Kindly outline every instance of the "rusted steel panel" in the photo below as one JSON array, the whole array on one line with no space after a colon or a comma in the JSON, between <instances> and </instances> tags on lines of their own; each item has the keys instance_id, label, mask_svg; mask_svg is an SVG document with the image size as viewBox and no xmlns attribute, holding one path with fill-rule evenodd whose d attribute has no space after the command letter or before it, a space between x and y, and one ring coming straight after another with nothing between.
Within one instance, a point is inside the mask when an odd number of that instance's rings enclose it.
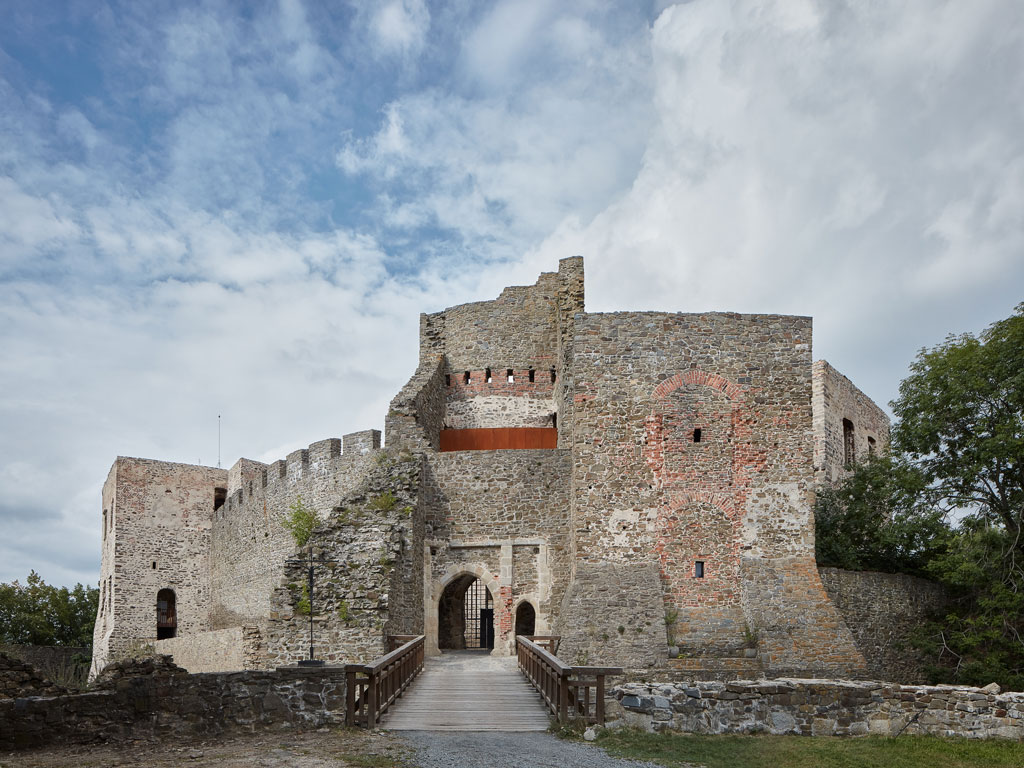
<instances>
[{"instance_id":1,"label":"rusted steel panel","mask_svg":"<svg viewBox=\"0 0 1024 768\"><path fill-rule=\"evenodd\" d=\"M442 430L440 434L440 448L441 452L474 450L541 449L555 449L557 445L557 428L538 428L524 427L522 428L483 428Z\"/></svg>"}]
</instances>

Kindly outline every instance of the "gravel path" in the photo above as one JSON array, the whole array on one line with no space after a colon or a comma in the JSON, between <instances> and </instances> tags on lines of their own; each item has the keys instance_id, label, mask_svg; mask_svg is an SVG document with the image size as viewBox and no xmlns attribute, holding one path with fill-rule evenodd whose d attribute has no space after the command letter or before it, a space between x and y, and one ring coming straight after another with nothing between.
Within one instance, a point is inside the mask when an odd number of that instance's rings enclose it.
<instances>
[{"instance_id":1,"label":"gravel path","mask_svg":"<svg viewBox=\"0 0 1024 768\"><path fill-rule=\"evenodd\" d=\"M420 768L557 768L660 768L653 763L632 761L611 757L601 749L591 745L565 741L545 732L522 733L403 731L400 737L412 746L416 752L408 758L410 762Z\"/></svg>"}]
</instances>

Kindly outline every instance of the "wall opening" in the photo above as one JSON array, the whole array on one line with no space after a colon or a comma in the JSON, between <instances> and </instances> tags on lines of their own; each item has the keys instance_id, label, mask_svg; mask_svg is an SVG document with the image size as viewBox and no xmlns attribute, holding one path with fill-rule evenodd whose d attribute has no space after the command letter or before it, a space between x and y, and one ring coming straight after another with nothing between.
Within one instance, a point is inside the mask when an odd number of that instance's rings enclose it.
<instances>
[{"instance_id":1,"label":"wall opening","mask_svg":"<svg viewBox=\"0 0 1024 768\"><path fill-rule=\"evenodd\" d=\"M176 616L176 599L174 591L170 589L161 589L157 594L157 639L166 639L175 637L177 625Z\"/></svg>"},{"instance_id":2,"label":"wall opening","mask_svg":"<svg viewBox=\"0 0 1024 768\"><path fill-rule=\"evenodd\" d=\"M702 431L699 427L693 430L693 443L700 443L702 439Z\"/></svg>"},{"instance_id":3,"label":"wall opening","mask_svg":"<svg viewBox=\"0 0 1024 768\"><path fill-rule=\"evenodd\" d=\"M466 385L470 384L471 380L471 376L470 371L465 371L463 377L463 383Z\"/></svg>"},{"instance_id":4,"label":"wall opening","mask_svg":"<svg viewBox=\"0 0 1024 768\"><path fill-rule=\"evenodd\" d=\"M535 381L535 370L531 368L531 369L528 370L528 379L530 383L534 383Z\"/></svg>"},{"instance_id":5,"label":"wall opening","mask_svg":"<svg viewBox=\"0 0 1024 768\"><path fill-rule=\"evenodd\" d=\"M227 496L227 488L214 488L214 511L218 510L225 504Z\"/></svg>"},{"instance_id":6,"label":"wall opening","mask_svg":"<svg viewBox=\"0 0 1024 768\"><path fill-rule=\"evenodd\" d=\"M477 578L468 573L454 579L443 591L438 608L438 647L443 650L489 649L494 648L493 599L487 587Z\"/></svg>"},{"instance_id":7,"label":"wall opening","mask_svg":"<svg viewBox=\"0 0 1024 768\"><path fill-rule=\"evenodd\" d=\"M694 578L704 578L705 574L705 565L704 561L695 561L694 566Z\"/></svg>"},{"instance_id":8,"label":"wall opening","mask_svg":"<svg viewBox=\"0 0 1024 768\"><path fill-rule=\"evenodd\" d=\"M868 445L868 452L869 456L875 456L876 454L877 447L875 438L869 436L867 439Z\"/></svg>"},{"instance_id":9,"label":"wall opening","mask_svg":"<svg viewBox=\"0 0 1024 768\"><path fill-rule=\"evenodd\" d=\"M450 388L451 384L451 378L450 374L445 374L445 386Z\"/></svg>"},{"instance_id":10,"label":"wall opening","mask_svg":"<svg viewBox=\"0 0 1024 768\"><path fill-rule=\"evenodd\" d=\"M507 383L514 383L514 373L513 369L507 369L506 375Z\"/></svg>"},{"instance_id":11,"label":"wall opening","mask_svg":"<svg viewBox=\"0 0 1024 768\"><path fill-rule=\"evenodd\" d=\"M849 466L855 463L856 456L855 449L855 435L853 422L844 418L842 422L843 426L843 436L844 464Z\"/></svg>"},{"instance_id":12,"label":"wall opening","mask_svg":"<svg viewBox=\"0 0 1024 768\"><path fill-rule=\"evenodd\" d=\"M486 368L485 371L485 380L488 384L492 383L492 373L490 368Z\"/></svg>"},{"instance_id":13,"label":"wall opening","mask_svg":"<svg viewBox=\"0 0 1024 768\"><path fill-rule=\"evenodd\" d=\"M556 371L554 368L550 369L550 380L552 384L556 382Z\"/></svg>"},{"instance_id":14,"label":"wall opening","mask_svg":"<svg viewBox=\"0 0 1024 768\"><path fill-rule=\"evenodd\" d=\"M536 634L535 628L536 624L536 613L534 607L528 601L524 601L517 607L515 617L515 635L521 635L532 636Z\"/></svg>"}]
</instances>

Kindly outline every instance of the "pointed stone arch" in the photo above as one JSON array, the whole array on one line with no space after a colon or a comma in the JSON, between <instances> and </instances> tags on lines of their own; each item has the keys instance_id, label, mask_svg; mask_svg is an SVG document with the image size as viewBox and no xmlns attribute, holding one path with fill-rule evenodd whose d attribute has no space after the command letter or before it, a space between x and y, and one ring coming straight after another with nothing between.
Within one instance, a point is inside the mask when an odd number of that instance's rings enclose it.
<instances>
[{"instance_id":1,"label":"pointed stone arch","mask_svg":"<svg viewBox=\"0 0 1024 768\"><path fill-rule=\"evenodd\" d=\"M464 563L449 567L441 577L432 580L429 600L424 621L426 649L428 655L440 655L439 636L439 618L441 600L446 589L458 579L469 576L480 581L488 591L496 609L492 630L493 636L497 638L497 608L499 600L499 582L485 565L478 563ZM499 649L496 643L493 653L498 653Z\"/></svg>"}]
</instances>

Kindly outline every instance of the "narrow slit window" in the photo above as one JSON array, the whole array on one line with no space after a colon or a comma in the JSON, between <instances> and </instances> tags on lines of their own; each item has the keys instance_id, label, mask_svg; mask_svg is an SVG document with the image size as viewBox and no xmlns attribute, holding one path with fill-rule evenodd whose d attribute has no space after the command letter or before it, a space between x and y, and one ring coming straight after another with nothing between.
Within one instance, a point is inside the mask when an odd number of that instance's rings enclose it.
<instances>
[{"instance_id":1,"label":"narrow slit window","mask_svg":"<svg viewBox=\"0 0 1024 768\"><path fill-rule=\"evenodd\" d=\"M551 383L555 383L556 379L556 372L554 368L550 369L550 377Z\"/></svg>"},{"instance_id":2,"label":"narrow slit window","mask_svg":"<svg viewBox=\"0 0 1024 768\"><path fill-rule=\"evenodd\" d=\"M107 522L108 524L107 515L107 511L105 508L103 511L103 539L105 539L107 535Z\"/></svg>"},{"instance_id":3,"label":"narrow slit window","mask_svg":"<svg viewBox=\"0 0 1024 768\"><path fill-rule=\"evenodd\" d=\"M514 383L514 373L513 369L507 369L506 375L507 379L507 383Z\"/></svg>"},{"instance_id":4,"label":"narrow slit window","mask_svg":"<svg viewBox=\"0 0 1024 768\"><path fill-rule=\"evenodd\" d=\"M451 384L451 378L450 374L445 374L445 386L450 388Z\"/></svg>"},{"instance_id":5,"label":"narrow slit window","mask_svg":"<svg viewBox=\"0 0 1024 768\"><path fill-rule=\"evenodd\" d=\"M553 413L551 414L552 424L552 428L558 429L557 428L557 413Z\"/></svg>"},{"instance_id":6,"label":"narrow slit window","mask_svg":"<svg viewBox=\"0 0 1024 768\"><path fill-rule=\"evenodd\" d=\"M694 568L694 578L704 578L705 574L704 561L698 561L695 561Z\"/></svg>"},{"instance_id":7,"label":"narrow slit window","mask_svg":"<svg viewBox=\"0 0 1024 768\"><path fill-rule=\"evenodd\" d=\"M695 428L693 432L693 443L700 443L702 440L702 428Z\"/></svg>"},{"instance_id":8,"label":"narrow slit window","mask_svg":"<svg viewBox=\"0 0 1024 768\"><path fill-rule=\"evenodd\" d=\"M876 440L872 437L869 436L867 439L868 445L868 452L869 456L875 456L877 447L876 444Z\"/></svg>"},{"instance_id":9,"label":"narrow slit window","mask_svg":"<svg viewBox=\"0 0 1024 768\"><path fill-rule=\"evenodd\" d=\"M152 563L152 569L155 570L156 570L157 566L157 564L154 560Z\"/></svg>"},{"instance_id":10,"label":"narrow slit window","mask_svg":"<svg viewBox=\"0 0 1024 768\"><path fill-rule=\"evenodd\" d=\"M528 379L530 383L534 383L535 381L535 373L534 369L530 368L528 372Z\"/></svg>"},{"instance_id":11,"label":"narrow slit window","mask_svg":"<svg viewBox=\"0 0 1024 768\"><path fill-rule=\"evenodd\" d=\"M471 382L471 375L469 371L465 371L463 377L463 382L466 386L467 385Z\"/></svg>"},{"instance_id":12,"label":"narrow slit window","mask_svg":"<svg viewBox=\"0 0 1024 768\"><path fill-rule=\"evenodd\" d=\"M843 419L843 437L844 459L844 464L848 466L854 464L855 460L855 434L853 422L848 419Z\"/></svg>"},{"instance_id":13,"label":"narrow slit window","mask_svg":"<svg viewBox=\"0 0 1024 768\"><path fill-rule=\"evenodd\" d=\"M485 371L485 379L486 383L492 383L492 375L491 370L492 369L488 368Z\"/></svg>"}]
</instances>

